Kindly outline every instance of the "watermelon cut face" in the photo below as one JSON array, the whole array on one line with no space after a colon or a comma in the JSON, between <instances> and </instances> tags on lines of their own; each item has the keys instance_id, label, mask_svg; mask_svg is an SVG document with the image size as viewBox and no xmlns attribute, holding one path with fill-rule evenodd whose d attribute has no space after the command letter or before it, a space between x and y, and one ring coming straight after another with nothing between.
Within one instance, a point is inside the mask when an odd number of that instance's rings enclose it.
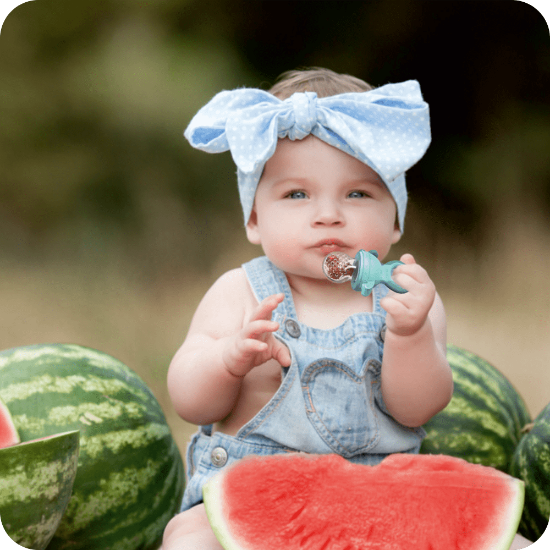
<instances>
[{"instance_id":1,"label":"watermelon cut face","mask_svg":"<svg viewBox=\"0 0 550 550\"><path fill-rule=\"evenodd\" d=\"M20 442L19 436L9 412L7 408L0 399L0 449L14 445Z\"/></svg>"},{"instance_id":2,"label":"watermelon cut face","mask_svg":"<svg viewBox=\"0 0 550 550\"><path fill-rule=\"evenodd\" d=\"M249 457L220 472L203 489L205 507L212 528L225 550L365 550L373 549L408 550L504 550L509 548L516 532L523 506L524 487L523 482L492 468L471 464L461 459L442 455L393 454L376 466L355 465L336 455L311 456L297 454L266 457Z\"/></svg>"}]
</instances>

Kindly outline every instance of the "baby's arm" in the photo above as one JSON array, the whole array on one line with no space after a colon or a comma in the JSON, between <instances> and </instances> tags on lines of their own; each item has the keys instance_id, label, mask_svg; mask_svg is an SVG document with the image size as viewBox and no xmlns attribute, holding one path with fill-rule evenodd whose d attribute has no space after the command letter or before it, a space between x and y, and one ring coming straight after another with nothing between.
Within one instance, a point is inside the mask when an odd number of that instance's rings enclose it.
<instances>
[{"instance_id":1,"label":"baby's arm","mask_svg":"<svg viewBox=\"0 0 550 550\"><path fill-rule=\"evenodd\" d=\"M387 312L386 322L387 326L385 341L381 379L382 395L389 411L396 420L407 426L420 426L445 407L452 397L453 386L451 369L446 359L446 322L444 308L433 283L424 269L418 265L410 254L406 254L400 259L406 264L394 269L394 279L401 286L410 292L403 294L389 293L380 303Z\"/></svg>"},{"instance_id":2,"label":"baby's arm","mask_svg":"<svg viewBox=\"0 0 550 550\"><path fill-rule=\"evenodd\" d=\"M242 270L234 270L220 277L207 293L199 305L192 320L187 337L171 362L168 373L168 390L175 408L180 416L191 423L205 425L221 420L229 414L237 401L243 377L251 370L272 358L287 366L291 363L288 348L274 338L272 333L278 329L278 323L270 321L272 312L283 299L283 294L268 297L258 305L250 306L254 301Z\"/></svg>"}]
</instances>

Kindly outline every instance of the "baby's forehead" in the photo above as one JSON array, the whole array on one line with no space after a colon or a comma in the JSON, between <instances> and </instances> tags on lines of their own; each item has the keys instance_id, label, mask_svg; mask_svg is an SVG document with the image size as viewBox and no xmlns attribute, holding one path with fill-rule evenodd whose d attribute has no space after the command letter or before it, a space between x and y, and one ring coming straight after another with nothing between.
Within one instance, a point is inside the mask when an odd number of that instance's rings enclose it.
<instances>
[{"instance_id":1,"label":"baby's forehead","mask_svg":"<svg viewBox=\"0 0 550 550\"><path fill-rule=\"evenodd\" d=\"M292 140L286 137L278 139L274 153L265 163L260 181L266 176L270 178L280 175L299 176L309 173L313 174L318 173L323 174L327 171L351 181L355 180L359 181L363 180L378 184L387 189L386 185L380 175L368 165L351 155L327 143L313 135L310 135L301 140Z\"/></svg>"}]
</instances>

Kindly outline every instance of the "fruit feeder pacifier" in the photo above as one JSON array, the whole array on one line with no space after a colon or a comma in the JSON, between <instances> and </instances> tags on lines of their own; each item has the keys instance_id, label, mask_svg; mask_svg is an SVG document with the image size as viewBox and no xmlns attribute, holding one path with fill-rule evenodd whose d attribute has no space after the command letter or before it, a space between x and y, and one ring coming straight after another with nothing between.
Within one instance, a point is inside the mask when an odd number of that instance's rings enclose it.
<instances>
[{"instance_id":1,"label":"fruit feeder pacifier","mask_svg":"<svg viewBox=\"0 0 550 550\"><path fill-rule=\"evenodd\" d=\"M353 290L360 291L363 296L368 296L376 285L382 283L395 292L403 294L409 292L393 281L392 276L393 270L398 266L403 264L403 262L396 260L382 264L378 259L378 254L376 250L367 251L361 249L354 258L342 252L334 252L329 254L324 258L323 265L323 271L327 278L335 283L342 283L350 281Z\"/></svg>"}]
</instances>

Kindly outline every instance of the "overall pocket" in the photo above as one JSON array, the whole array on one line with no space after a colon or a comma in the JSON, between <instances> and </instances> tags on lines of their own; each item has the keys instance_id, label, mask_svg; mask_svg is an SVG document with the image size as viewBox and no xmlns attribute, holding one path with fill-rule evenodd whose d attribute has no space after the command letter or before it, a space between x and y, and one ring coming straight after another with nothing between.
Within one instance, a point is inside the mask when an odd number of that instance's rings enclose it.
<instances>
[{"instance_id":1,"label":"overall pocket","mask_svg":"<svg viewBox=\"0 0 550 550\"><path fill-rule=\"evenodd\" d=\"M375 367L376 360L369 361L363 375L361 377L344 363L326 358L311 363L304 371L302 377L302 389L308 418L320 436L333 451L347 459L366 452L377 444L379 437L379 428L377 415L375 411L373 385L377 384L380 370Z\"/></svg>"}]
</instances>

